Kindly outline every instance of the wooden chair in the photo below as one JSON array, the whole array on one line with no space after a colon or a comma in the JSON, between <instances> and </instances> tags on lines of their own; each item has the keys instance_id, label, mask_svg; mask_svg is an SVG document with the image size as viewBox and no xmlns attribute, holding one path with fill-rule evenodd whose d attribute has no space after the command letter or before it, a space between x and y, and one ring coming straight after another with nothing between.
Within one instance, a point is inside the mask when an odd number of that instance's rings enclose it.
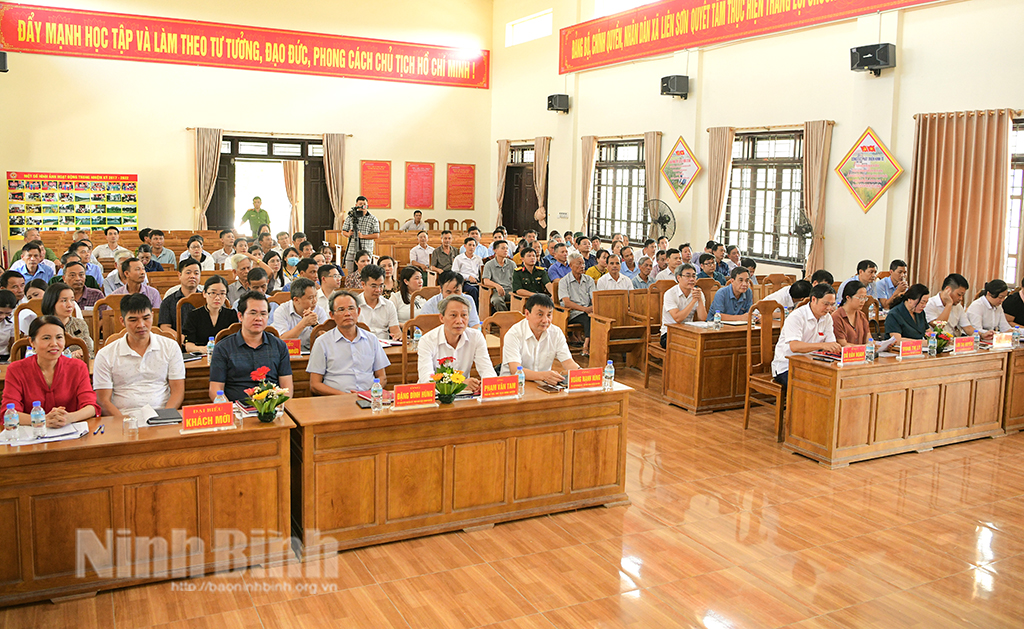
<instances>
[{"instance_id":1,"label":"wooden chair","mask_svg":"<svg viewBox=\"0 0 1024 629\"><path fill-rule=\"evenodd\" d=\"M389 218L384 221L384 231L397 231L400 226L399 220L393 218Z\"/></svg>"},{"instance_id":2,"label":"wooden chair","mask_svg":"<svg viewBox=\"0 0 1024 629\"><path fill-rule=\"evenodd\" d=\"M409 372L409 357L410 353L409 344L411 341L414 328L420 328L421 332L425 333L441 325L440 317L432 314L418 316L410 319L402 326L402 337L403 339L401 348L402 362L401 383L415 383L418 379L418 370L414 368L414 374L410 381Z\"/></svg>"},{"instance_id":3,"label":"wooden chair","mask_svg":"<svg viewBox=\"0 0 1024 629\"><path fill-rule=\"evenodd\" d=\"M31 338L25 337L15 341L11 346L10 357L11 362L24 358L28 348L31 346ZM82 349L82 359L91 370L91 361L88 348L84 340L66 334L65 341L66 348L72 345Z\"/></svg>"},{"instance_id":4,"label":"wooden chair","mask_svg":"<svg viewBox=\"0 0 1024 629\"><path fill-rule=\"evenodd\" d=\"M715 295L721 286L717 281L712 278L701 278L696 281L696 286L701 289L706 300L706 305L709 309L714 299Z\"/></svg>"},{"instance_id":5,"label":"wooden chair","mask_svg":"<svg viewBox=\"0 0 1024 629\"><path fill-rule=\"evenodd\" d=\"M605 364L613 352L626 354L626 365L639 369L644 355L644 346L649 340L649 328L646 321L635 322L630 316L630 293L647 291L619 290L603 290L593 292L593 313L591 317L591 340L590 353L593 365Z\"/></svg>"},{"instance_id":6,"label":"wooden chair","mask_svg":"<svg viewBox=\"0 0 1024 629\"><path fill-rule=\"evenodd\" d=\"M278 291L273 295L268 298L269 302L275 303L279 305L283 305L287 303L291 300L291 296L289 291Z\"/></svg>"},{"instance_id":7,"label":"wooden chair","mask_svg":"<svg viewBox=\"0 0 1024 629\"><path fill-rule=\"evenodd\" d=\"M443 224L443 229L445 230L458 231L459 227L458 221L454 219L446 219Z\"/></svg>"},{"instance_id":8,"label":"wooden chair","mask_svg":"<svg viewBox=\"0 0 1024 629\"><path fill-rule=\"evenodd\" d=\"M761 325L759 329L758 347L759 351L758 363L753 363L754 349L754 312L759 313L761 322L773 322L777 310L783 326L785 315L782 305L769 299L754 304L748 313L748 319L746 349L747 377L744 412L744 430L748 429L750 407L751 403L775 407L775 425L778 442L784 441L783 415L785 404L785 392L781 384L777 383L772 377L771 364L774 357L774 326L769 324ZM753 392L774 397L774 403L752 396Z\"/></svg>"},{"instance_id":9,"label":"wooden chair","mask_svg":"<svg viewBox=\"0 0 1024 629\"><path fill-rule=\"evenodd\" d=\"M863 312L867 316L869 324L869 333L874 327L873 338L880 341L884 332L884 321L881 315L882 308L880 302L874 297L869 295L862 308Z\"/></svg>"},{"instance_id":10,"label":"wooden chair","mask_svg":"<svg viewBox=\"0 0 1024 629\"><path fill-rule=\"evenodd\" d=\"M205 297L202 293L196 292L189 296L180 299L176 305L176 324L175 329L177 333L177 340L179 344L185 343L182 334L184 324L182 314L183 305L188 304L197 309L206 305L206 301Z\"/></svg>"},{"instance_id":11,"label":"wooden chair","mask_svg":"<svg viewBox=\"0 0 1024 629\"><path fill-rule=\"evenodd\" d=\"M493 292L490 288L483 286L482 283L477 283L479 301L478 314L481 321L489 317L492 313L491 299Z\"/></svg>"},{"instance_id":12,"label":"wooden chair","mask_svg":"<svg viewBox=\"0 0 1024 629\"><path fill-rule=\"evenodd\" d=\"M314 327L311 332L310 337L310 347L312 347L316 339L321 335L335 328L337 323L332 319L328 318L325 322Z\"/></svg>"},{"instance_id":13,"label":"wooden chair","mask_svg":"<svg viewBox=\"0 0 1024 629\"><path fill-rule=\"evenodd\" d=\"M882 271L877 274L876 280L880 280L885 278L890 277L891 273L890 271Z\"/></svg>"},{"instance_id":14,"label":"wooden chair","mask_svg":"<svg viewBox=\"0 0 1024 629\"><path fill-rule=\"evenodd\" d=\"M414 292L410 295L410 317L415 316L414 305L417 297L421 297L426 301L439 294L441 291L440 287L434 286L426 286Z\"/></svg>"},{"instance_id":15,"label":"wooden chair","mask_svg":"<svg viewBox=\"0 0 1024 629\"><path fill-rule=\"evenodd\" d=\"M472 227L476 225L475 221L468 219L464 219L461 223L461 231L467 232Z\"/></svg>"},{"instance_id":16,"label":"wooden chair","mask_svg":"<svg viewBox=\"0 0 1024 629\"><path fill-rule=\"evenodd\" d=\"M161 329L155 324L151 329L151 333L156 334L161 336L178 342L177 335L173 333ZM126 328L121 330L111 335L106 341L107 344L111 343L123 337L127 332Z\"/></svg>"},{"instance_id":17,"label":"wooden chair","mask_svg":"<svg viewBox=\"0 0 1024 629\"><path fill-rule=\"evenodd\" d=\"M93 307L92 329L91 333L96 351L105 344L105 339L122 329L120 321L120 301L125 295L115 295L111 294L97 301Z\"/></svg>"},{"instance_id":18,"label":"wooden chair","mask_svg":"<svg viewBox=\"0 0 1024 629\"><path fill-rule=\"evenodd\" d=\"M790 285L796 282L797 280L797 276L793 274L786 274L785 277L787 281L786 280L786 285Z\"/></svg>"},{"instance_id":19,"label":"wooden chair","mask_svg":"<svg viewBox=\"0 0 1024 629\"><path fill-rule=\"evenodd\" d=\"M555 305L553 316L552 324L560 328L567 338L570 332L582 332L583 328L581 324L569 324L569 319L570 311L563 306L558 298L558 285L561 278L552 281L552 288L553 298Z\"/></svg>"},{"instance_id":20,"label":"wooden chair","mask_svg":"<svg viewBox=\"0 0 1024 629\"><path fill-rule=\"evenodd\" d=\"M232 323L228 328L219 331L215 338L215 344L220 342L225 337L238 332L241 328L241 322ZM266 326L265 331L279 338L280 338L279 332L272 326Z\"/></svg>"},{"instance_id":21,"label":"wooden chair","mask_svg":"<svg viewBox=\"0 0 1024 629\"><path fill-rule=\"evenodd\" d=\"M661 370L663 374L663 392L665 388L664 379L665 364L667 356L667 349L661 347L660 340L661 308L664 292L661 286L661 282L657 282L648 288L648 293L651 305L657 304L657 329L654 328L655 320L654 316L648 315L648 325L651 332L648 336L644 352L644 389L649 387L650 370L652 366ZM653 359L660 362L652 362Z\"/></svg>"},{"instance_id":22,"label":"wooden chair","mask_svg":"<svg viewBox=\"0 0 1024 629\"><path fill-rule=\"evenodd\" d=\"M492 333L492 328L497 328L499 340L499 356L503 358L504 337L508 330L514 325L525 319L525 315L521 312L513 311L497 312L482 321L481 331L485 336ZM499 361L503 360L500 357Z\"/></svg>"},{"instance_id":23,"label":"wooden chair","mask_svg":"<svg viewBox=\"0 0 1024 629\"><path fill-rule=\"evenodd\" d=\"M425 222L428 230L433 231L438 229L439 224L438 220L434 219L425 219L424 223Z\"/></svg>"},{"instance_id":24,"label":"wooden chair","mask_svg":"<svg viewBox=\"0 0 1024 629\"><path fill-rule=\"evenodd\" d=\"M513 293L510 299L510 310L517 312L525 312L526 301L529 298Z\"/></svg>"},{"instance_id":25,"label":"wooden chair","mask_svg":"<svg viewBox=\"0 0 1024 629\"><path fill-rule=\"evenodd\" d=\"M19 304L15 309L13 313L14 337L16 340L23 334L27 335L28 330L20 330L19 325L19 316L22 311L26 310L30 310L35 313L37 317L43 316L41 308L42 298L37 299L33 299L23 304Z\"/></svg>"}]
</instances>

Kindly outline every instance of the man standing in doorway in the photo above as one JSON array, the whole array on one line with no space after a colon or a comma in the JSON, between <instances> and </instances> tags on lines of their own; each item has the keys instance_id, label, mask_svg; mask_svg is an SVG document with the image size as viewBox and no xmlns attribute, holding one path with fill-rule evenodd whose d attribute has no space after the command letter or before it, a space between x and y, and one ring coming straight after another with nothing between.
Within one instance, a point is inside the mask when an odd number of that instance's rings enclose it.
<instances>
[{"instance_id":1,"label":"man standing in doorway","mask_svg":"<svg viewBox=\"0 0 1024 629\"><path fill-rule=\"evenodd\" d=\"M270 225L270 218L268 212L260 207L262 203L260 196L253 197L253 207L246 211L241 219L241 223L248 221L253 238L257 236L260 225Z\"/></svg>"},{"instance_id":2,"label":"man standing in doorway","mask_svg":"<svg viewBox=\"0 0 1024 629\"><path fill-rule=\"evenodd\" d=\"M378 220L368 212L368 199L364 196L358 196L356 204L348 214L342 227L342 233L349 239L343 263L346 273L351 273L355 266L356 254L361 251L365 251L373 255L375 242L379 237L380 228Z\"/></svg>"}]
</instances>

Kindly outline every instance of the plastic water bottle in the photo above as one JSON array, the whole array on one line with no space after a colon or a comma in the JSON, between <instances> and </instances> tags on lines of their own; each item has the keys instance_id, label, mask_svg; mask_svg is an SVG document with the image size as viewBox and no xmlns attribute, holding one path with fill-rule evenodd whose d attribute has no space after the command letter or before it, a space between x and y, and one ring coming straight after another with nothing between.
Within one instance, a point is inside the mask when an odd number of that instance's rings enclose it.
<instances>
[{"instance_id":1,"label":"plastic water bottle","mask_svg":"<svg viewBox=\"0 0 1024 629\"><path fill-rule=\"evenodd\" d=\"M722 321L720 311L716 310L713 317L713 329L718 330L722 330Z\"/></svg>"},{"instance_id":2,"label":"plastic water bottle","mask_svg":"<svg viewBox=\"0 0 1024 629\"><path fill-rule=\"evenodd\" d=\"M929 336L928 343L928 355L931 357L936 357L938 352L937 345L937 336L933 331Z\"/></svg>"},{"instance_id":3,"label":"plastic water bottle","mask_svg":"<svg viewBox=\"0 0 1024 629\"><path fill-rule=\"evenodd\" d=\"M1019 327L1014 326L1011 333L1012 345L1014 349L1018 348L1020 344L1021 335L1021 331Z\"/></svg>"},{"instance_id":4,"label":"plastic water bottle","mask_svg":"<svg viewBox=\"0 0 1024 629\"><path fill-rule=\"evenodd\" d=\"M41 401L33 401L33 407L30 414L32 431L33 437L37 439L40 438L45 437L46 433L45 419L46 415L41 406Z\"/></svg>"},{"instance_id":5,"label":"plastic water bottle","mask_svg":"<svg viewBox=\"0 0 1024 629\"><path fill-rule=\"evenodd\" d=\"M35 355L35 351L33 347L31 346L32 345L28 346L26 350L25 357L29 357Z\"/></svg>"},{"instance_id":6,"label":"plastic water bottle","mask_svg":"<svg viewBox=\"0 0 1024 629\"><path fill-rule=\"evenodd\" d=\"M613 388L613 384L615 375L615 371L612 360L608 360L606 365L603 370L602 387L602 391L609 391Z\"/></svg>"},{"instance_id":7,"label":"plastic water bottle","mask_svg":"<svg viewBox=\"0 0 1024 629\"><path fill-rule=\"evenodd\" d=\"M225 395L223 390L218 390L215 397L214 404L229 403L228 399Z\"/></svg>"},{"instance_id":8,"label":"plastic water bottle","mask_svg":"<svg viewBox=\"0 0 1024 629\"><path fill-rule=\"evenodd\" d=\"M974 351L981 351L981 335L979 330L975 329L973 333Z\"/></svg>"},{"instance_id":9,"label":"plastic water bottle","mask_svg":"<svg viewBox=\"0 0 1024 629\"><path fill-rule=\"evenodd\" d=\"M519 398L524 397L525 393L525 381L526 383L525 373L522 366L517 366L517 394Z\"/></svg>"},{"instance_id":10,"label":"plastic water bottle","mask_svg":"<svg viewBox=\"0 0 1024 629\"><path fill-rule=\"evenodd\" d=\"M379 378L375 378L371 387L371 411L374 413L380 413L383 409L383 390Z\"/></svg>"},{"instance_id":11,"label":"plastic water bottle","mask_svg":"<svg viewBox=\"0 0 1024 629\"><path fill-rule=\"evenodd\" d=\"M17 437L20 420L17 412L13 403L8 403L4 415L4 439L8 441L14 441Z\"/></svg>"},{"instance_id":12,"label":"plastic water bottle","mask_svg":"<svg viewBox=\"0 0 1024 629\"><path fill-rule=\"evenodd\" d=\"M422 332L419 327L415 327L412 334L412 339L411 350L418 350L418 344L420 341L422 336Z\"/></svg>"},{"instance_id":13,"label":"plastic water bottle","mask_svg":"<svg viewBox=\"0 0 1024 629\"><path fill-rule=\"evenodd\" d=\"M875 345L873 340L870 336L867 341L865 354L866 362L871 363L875 362Z\"/></svg>"},{"instance_id":14,"label":"plastic water bottle","mask_svg":"<svg viewBox=\"0 0 1024 629\"><path fill-rule=\"evenodd\" d=\"M215 347L215 337L209 337L208 342L206 346L206 353L211 357Z\"/></svg>"}]
</instances>

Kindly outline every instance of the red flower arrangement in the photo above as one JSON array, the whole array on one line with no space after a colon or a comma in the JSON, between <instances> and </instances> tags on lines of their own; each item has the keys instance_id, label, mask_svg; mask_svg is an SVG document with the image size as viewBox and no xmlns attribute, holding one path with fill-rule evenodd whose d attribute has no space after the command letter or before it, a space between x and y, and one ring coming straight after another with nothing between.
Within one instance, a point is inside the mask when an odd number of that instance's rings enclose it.
<instances>
[{"instance_id":1,"label":"red flower arrangement","mask_svg":"<svg viewBox=\"0 0 1024 629\"><path fill-rule=\"evenodd\" d=\"M249 397L251 403L257 410L259 419L266 422L273 421L276 415L277 407L289 399L289 391L266 381L266 377L270 370L268 366L261 366L250 373L251 379L259 384L244 391Z\"/></svg>"}]
</instances>

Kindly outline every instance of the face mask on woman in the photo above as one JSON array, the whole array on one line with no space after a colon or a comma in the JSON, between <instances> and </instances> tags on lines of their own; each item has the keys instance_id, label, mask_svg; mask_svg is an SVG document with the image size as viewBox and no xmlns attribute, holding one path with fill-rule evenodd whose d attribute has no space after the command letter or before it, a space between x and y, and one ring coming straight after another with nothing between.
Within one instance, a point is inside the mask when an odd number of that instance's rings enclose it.
<instances>
[{"instance_id":1,"label":"face mask on woman","mask_svg":"<svg viewBox=\"0 0 1024 629\"><path fill-rule=\"evenodd\" d=\"M297 265L300 260L298 257L289 257L288 256L287 261L288 266L293 267Z\"/></svg>"}]
</instances>

